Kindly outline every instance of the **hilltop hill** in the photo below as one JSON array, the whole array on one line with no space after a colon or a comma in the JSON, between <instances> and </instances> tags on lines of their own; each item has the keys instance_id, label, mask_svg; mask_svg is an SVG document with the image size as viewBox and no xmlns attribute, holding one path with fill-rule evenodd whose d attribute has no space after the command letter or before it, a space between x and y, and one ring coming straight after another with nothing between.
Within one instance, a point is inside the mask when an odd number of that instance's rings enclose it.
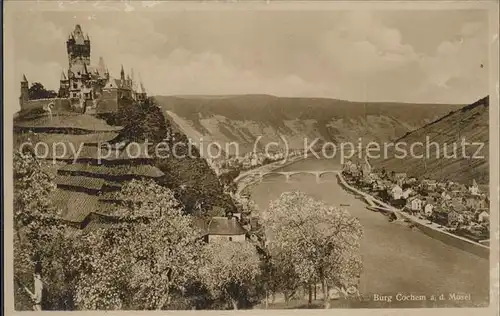
<instances>
[{"instance_id":1,"label":"hilltop hill","mask_svg":"<svg viewBox=\"0 0 500 316\"><path fill-rule=\"evenodd\" d=\"M52 118L46 113L20 113L14 120L14 150L20 149L22 143L32 144L24 149L33 149L35 145L38 158L42 160L45 171L52 175L57 186L52 201L62 213L63 218L69 222L80 227L87 225L90 218L96 214L108 216L112 209L100 202L100 194L119 189L127 181L133 178L149 178L172 190L177 198L183 205L186 212L202 215L215 206L234 213L234 205L229 195L225 194L217 176L204 159L193 150L193 157L176 157L172 155L165 157L155 156L155 145L166 140L170 149L174 142L182 142L187 149L187 138L172 127L153 99L146 102L124 107L123 112L114 116L102 117L68 112L55 114ZM119 155L107 155L107 149L97 146L105 142L114 143L123 142L127 143L134 142L140 145L139 150L133 145L130 150L121 150ZM150 146L142 146L146 141L150 142ZM36 147L38 143L44 145Z\"/></svg>"},{"instance_id":2,"label":"hilltop hill","mask_svg":"<svg viewBox=\"0 0 500 316\"><path fill-rule=\"evenodd\" d=\"M373 166L383 168L389 171L405 172L409 175L440 180L446 179L470 185L474 178L480 184L489 184L489 97L486 97L440 118L402 137L396 141L407 144L407 149L413 144L419 142L425 144L435 142L439 144L440 154L435 151L435 145L429 145L430 150L429 159L423 159L407 157L403 159L396 158L394 150L389 150L389 159L374 161ZM463 137L467 143L485 143L478 156L484 156L484 158L465 158L460 144ZM444 158L444 146L448 143L448 157L454 153L453 142L457 143L456 158ZM480 147L468 145L465 149L466 156L472 157ZM414 154L419 155L424 153L425 148L416 145Z\"/></svg>"},{"instance_id":3,"label":"hilltop hill","mask_svg":"<svg viewBox=\"0 0 500 316\"><path fill-rule=\"evenodd\" d=\"M288 98L265 95L233 95L229 96L159 96L155 97L170 117L186 135L197 142L201 139L205 146L213 140L231 151L235 148L227 145L232 142L238 142L241 154L252 150L255 141L260 135L259 145L278 141L283 148L282 136L287 140L289 148L304 148L304 139L307 138L309 144L316 138L332 142L355 141L361 136L363 144L370 141L381 141L397 138L454 110L458 109L460 105L386 103L364 103L322 98ZM206 154L208 149L200 147Z\"/></svg>"}]
</instances>

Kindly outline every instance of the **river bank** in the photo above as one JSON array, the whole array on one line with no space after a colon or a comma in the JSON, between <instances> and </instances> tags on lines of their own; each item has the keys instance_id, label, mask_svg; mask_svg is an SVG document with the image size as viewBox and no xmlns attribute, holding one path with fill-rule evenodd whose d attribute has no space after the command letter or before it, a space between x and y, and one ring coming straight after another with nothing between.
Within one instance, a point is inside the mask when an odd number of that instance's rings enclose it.
<instances>
[{"instance_id":1,"label":"river bank","mask_svg":"<svg viewBox=\"0 0 500 316\"><path fill-rule=\"evenodd\" d=\"M371 208L383 208L389 212L391 212L398 218L406 220L414 225L424 233L431 237L448 244L481 257L485 259L489 259L489 247L481 244L453 234L439 227L439 225L406 213L392 206L387 204L368 194L348 184L341 173L338 173L338 177L342 186L346 189L364 198L364 199Z\"/></svg>"}]
</instances>

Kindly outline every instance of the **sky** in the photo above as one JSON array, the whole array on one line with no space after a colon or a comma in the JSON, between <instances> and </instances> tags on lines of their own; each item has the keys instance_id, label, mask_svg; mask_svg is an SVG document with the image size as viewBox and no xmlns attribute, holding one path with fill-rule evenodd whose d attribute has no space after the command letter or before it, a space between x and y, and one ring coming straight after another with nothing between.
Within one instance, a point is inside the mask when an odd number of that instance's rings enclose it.
<instances>
[{"instance_id":1,"label":"sky","mask_svg":"<svg viewBox=\"0 0 500 316\"><path fill-rule=\"evenodd\" d=\"M48 88L57 90L62 69L68 68L65 42L77 23L90 38L92 65L102 56L112 75L117 78L122 64L128 73L133 67L136 79L140 76L150 95L265 94L294 97L327 97L357 101L381 101L466 104L488 95L488 59L489 41L487 12L476 10L379 10L375 11L351 10L308 11L278 10L235 10L113 11L77 11L65 10L43 11L23 9L10 10L6 7L5 44L11 48L6 60L9 65L8 87L17 98L19 94L19 82L24 72L30 82L40 82Z\"/></svg>"}]
</instances>

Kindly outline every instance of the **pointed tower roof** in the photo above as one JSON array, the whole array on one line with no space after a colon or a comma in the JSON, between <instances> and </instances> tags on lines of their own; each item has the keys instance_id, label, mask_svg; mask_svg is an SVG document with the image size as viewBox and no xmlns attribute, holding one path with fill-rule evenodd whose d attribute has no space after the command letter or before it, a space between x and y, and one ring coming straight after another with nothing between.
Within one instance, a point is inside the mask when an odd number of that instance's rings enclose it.
<instances>
[{"instance_id":1,"label":"pointed tower roof","mask_svg":"<svg viewBox=\"0 0 500 316\"><path fill-rule=\"evenodd\" d=\"M125 74L124 70L123 65L121 65L121 69L120 74L121 79L124 80L125 78Z\"/></svg>"},{"instance_id":2,"label":"pointed tower roof","mask_svg":"<svg viewBox=\"0 0 500 316\"><path fill-rule=\"evenodd\" d=\"M99 57L99 61L98 63L99 67L101 67L105 69L106 68L104 60L102 56Z\"/></svg>"},{"instance_id":3,"label":"pointed tower roof","mask_svg":"<svg viewBox=\"0 0 500 316\"><path fill-rule=\"evenodd\" d=\"M98 65L96 69L96 70L101 76L105 74L106 74L106 68L104 60L102 56L100 56L99 59Z\"/></svg>"},{"instance_id":4,"label":"pointed tower roof","mask_svg":"<svg viewBox=\"0 0 500 316\"><path fill-rule=\"evenodd\" d=\"M144 86L142 80L140 83L140 93L146 93L146 90Z\"/></svg>"},{"instance_id":5,"label":"pointed tower roof","mask_svg":"<svg viewBox=\"0 0 500 316\"><path fill-rule=\"evenodd\" d=\"M67 80L64 70L61 72L61 76L60 80L62 81Z\"/></svg>"},{"instance_id":6,"label":"pointed tower roof","mask_svg":"<svg viewBox=\"0 0 500 316\"><path fill-rule=\"evenodd\" d=\"M73 38L74 37L77 44L84 44L84 36L80 25L78 24L76 24L75 29L72 34Z\"/></svg>"},{"instance_id":7,"label":"pointed tower roof","mask_svg":"<svg viewBox=\"0 0 500 316\"><path fill-rule=\"evenodd\" d=\"M28 82L28 81L26 77L24 73L23 75L22 82Z\"/></svg>"}]
</instances>

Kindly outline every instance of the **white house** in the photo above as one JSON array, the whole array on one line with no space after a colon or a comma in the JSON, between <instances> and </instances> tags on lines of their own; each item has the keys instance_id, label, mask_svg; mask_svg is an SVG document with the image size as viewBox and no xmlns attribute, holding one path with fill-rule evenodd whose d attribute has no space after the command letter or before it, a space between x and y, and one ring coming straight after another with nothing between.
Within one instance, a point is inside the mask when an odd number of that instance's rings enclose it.
<instances>
[{"instance_id":1,"label":"white house","mask_svg":"<svg viewBox=\"0 0 500 316\"><path fill-rule=\"evenodd\" d=\"M469 192L473 195L479 195L480 191L479 193L479 187L474 179L473 182L471 186L469 188Z\"/></svg>"},{"instance_id":2,"label":"white house","mask_svg":"<svg viewBox=\"0 0 500 316\"><path fill-rule=\"evenodd\" d=\"M403 196L403 192L402 188L398 185L395 185L391 190L391 195L394 200L398 200L402 198Z\"/></svg>"},{"instance_id":3,"label":"white house","mask_svg":"<svg viewBox=\"0 0 500 316\"><path fill-rule=\"evenodd\" d=\"M432 216L433 213L434 205L430 203L426 203L424 207L424 214L427 218L428 217Z\"/></svg>"},{"instance_id":4,"label":"white house","mask_svg":"<svg viewBox=\"0 0 500 316\"><path fill-rule=\"evenodd\" d=\"M478 215L478 222L483 223L489 222L489 212L488 214L487 210L482 210Z\"/></svg>"},{"instance_id":5,"label":"white house","mask_svg":"<svg viewBox=\"0 0 500 316\"><path fill-rule=\"evenodd\" d=\"M216 216L209 219L199 219L195 220L196 224L201 231L201 237L207 242L213 242L217 240L226 240L230 241L241 242L246 240L246 236L247 230L242 227L240 223L236 217L229 218L225 217L220 217Z\"/></svg>"},{"instance_id":6,"label":"white house","mask_svg":"<svg viewBox=\"0 0 500 316\"><path fill-rule=\"evenodd\" d=\"M406 189L405 192L404 190L402 194L403 198L408 199L410 196L414 191L410 188Z\"/></svg>"},{"instance_id":7,"label":"white house","mask_svg":"<svg viewBox=\"0 0 500 316\"><path fill-rule=\"evenodd\" d=\"M437 182L435 180L425 179L422 182L422 184L425 190L430 191L434 191L437 187Z\"/></svg>"},{"instance_id":8,"label":"white house","mask_svg":"<svg viewBox=\"0 0 500 316\"><path fill-rule=\"evenodd\" d=\"M416 197L410 200L410 207L411 211L416 212L418 212L422 210L423 202L420 198Z\"/></svg>"}]
</instances>

